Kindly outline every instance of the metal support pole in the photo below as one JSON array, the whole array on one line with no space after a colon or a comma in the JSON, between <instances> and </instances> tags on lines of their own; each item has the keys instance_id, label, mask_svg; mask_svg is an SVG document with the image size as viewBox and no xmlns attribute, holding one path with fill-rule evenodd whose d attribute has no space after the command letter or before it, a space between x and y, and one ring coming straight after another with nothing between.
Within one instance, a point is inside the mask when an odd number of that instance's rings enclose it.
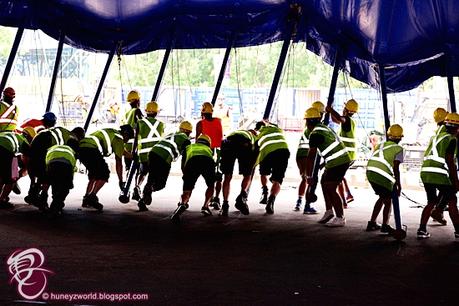
<instances>
[{"instance_id":1,"label":"metal support pole","mask_svg":"<svg viewBox=\"0 0 459 306\"><path fill-rule=\"evenodd\" d=\"M229 42L225 52L220 71L218 77L216 85L214 91L213 96L211 101L212 105L215 105L216 100L218 96L222 83L226 69L228 61L234 40L232 38Z\"/></svg>"},{"instance_id":2,"label":"metal support pole","mask_svg":"<svg viewBox=\"0 0 459 306\"><path fill-rule=\"evenodd\" d=\"M5 68L1 81L0 86L0 92L3 92L7 82L7 80L11 71L12 66L21 41L24 30L24 27L20 27L22 28L18 28L12 47Z\"/></svg>"},{"instance_id":3,"label":"metal support pole","mask_svg":"<svg viewBox=\"0 0 459 306\"><path fill-rule=\"evenodd\" d=\"M152 101L156 101L158 97L159 91L161 86L164 73L166 69L169 57L172 50L172 42L167 49L166 48L165 52L161 66L159 72L157 79L152 97Z\"/></svg>"},{"instance_id":4,"label":"metal support pole","mask_svg":"<svg viewBox=\"0 0 459 306\"><path fill-rule=\"evenodd\" d=\"M388 111L388 107L387 92L384 67L383 65L379 65L379 69L380 87L382 98L383 109L384 115L385 131L387 131L390 125L390 121Z\"/></svg>"},{"instance_id":5,"label":"metal support pole","mask_svg":"<svg viewBox=\"0 0 459 306\"><path fill-rule=\"evenodd\" d=\"M49 112L51 110L54 93L55 86L61 60L62 52L64 43L65 35L63 31L60 34L58 47L56 55L52 77L51 82L48 98L46 109L46 112Z\"/></svg>"},{"instance_id":6,"label":"metal support pole","mask_svg":"<svg viewBox=\"0 0 459 306\"><path fill-rule=\"evenodd\" d=\"M334 97L336 89L338 77L339 75L339 71L341 67L341 54L339 50L340 49L338 49L335 54L334 66L333 71L329 92L327 99L327 106L332 106L334 101ZM329 123L330 118L330 114L326 113L323 121L325 125L328 125Z\"/></svg>"},{"instance_id":7,"label":"metal support pole","mask_svg":"<svg viewBox=\"0 0 459 306\"><path fill-rule=\"evenodd\" d=\"M454 89L454 82L453 77L450 73L449 68L448 71L447 82L448 84L450 108L451 112L456 112L456 105Z\"/></svg>"},{"instance_id":8,"label":"metal support pole","mask_svg":"<svg viewBox=\"0 0 459 306\"><path fill-rule=\"evenodd\" d=\"M278 62L274 76L272 84L268 98L266 107L264 112L263 119L267 120L269 119L272 107L277 90L280 79L285 62L288 50L290 45L291 39L291 32L284 40L280 54Z\"/></svg>"},{"instance_id":9,"label":"metal support pole","mask_svg":"<svg viewBox=\"0 0 459 306\"><path fill-rule=\"evenodd\" d=\"M115 48L109 53L107 61L105 66L95 95L89 112L84 126L85 131L87 131L96 105L100 94L102 89L107 75L112 61L116 50L116 48Z\"/></svg>"}]
</instances>

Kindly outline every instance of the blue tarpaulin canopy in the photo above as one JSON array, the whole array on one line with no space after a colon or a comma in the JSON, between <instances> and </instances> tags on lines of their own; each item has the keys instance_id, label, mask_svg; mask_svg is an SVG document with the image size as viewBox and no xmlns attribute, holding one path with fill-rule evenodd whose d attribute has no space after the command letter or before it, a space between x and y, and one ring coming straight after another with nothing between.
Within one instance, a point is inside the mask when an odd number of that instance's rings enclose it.
<instances>
[{"instance_id":1,"label":"blue tarpaulin canopy","mask_svg":"<svg viewBox=\"0 0 459 306\"><path fill-rule=\"evenodd\" d=\"M210 48L226 48L230 39L234 40L233 47L253 46L284 40L292 27L292 22L296 21L296 31L293 40L306 42L308 49L320 56L328 63L332 63L338 49L343 54L345 61L342 65L355 78L375 87L379 86L378 65L385 66L388 91L403 91L416 87L431 76L459 75L458 55L459 27L459 1L455 0L300 0L294 1L278 0L61 0L0 0L0 25L40 30L57 39L62 31L65 35L65 43L75 47L97 52L108 52L121 45L122 54L138 54L166 48L171 44L177 49ZM291 4L298 4L302 9L298 19L292 17Z\"/></svg>"}]
</instances>

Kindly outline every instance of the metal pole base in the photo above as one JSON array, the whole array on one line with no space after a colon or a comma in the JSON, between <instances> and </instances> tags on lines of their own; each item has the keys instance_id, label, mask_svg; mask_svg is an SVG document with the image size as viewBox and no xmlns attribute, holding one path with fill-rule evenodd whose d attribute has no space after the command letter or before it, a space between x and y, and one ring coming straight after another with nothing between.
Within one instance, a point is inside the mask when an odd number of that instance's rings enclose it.
<instances>
[{"instance_id":1,"label":"metal pole base","mask_svg":"<svg viewBox=\"0 0 459 306\"><path fill-rule=\"evenodd\" d=\"M129 202L130 200L130 194L129 192L126 196L123 191L119 196L118 200L122 203L125 204Z\"/></svg>"},{"instance_id":2,"label":"metal pole base","mask_svg":"<svg viewBox=\"0 0 459 306\"><path fill-rule=\"evenodd\" d=\"M406 226L404 226L404 229L397 229L393 232L392 236L398 241L401 241L405 239L407 235L406 228Z\"/></svg>"}]
</instances>

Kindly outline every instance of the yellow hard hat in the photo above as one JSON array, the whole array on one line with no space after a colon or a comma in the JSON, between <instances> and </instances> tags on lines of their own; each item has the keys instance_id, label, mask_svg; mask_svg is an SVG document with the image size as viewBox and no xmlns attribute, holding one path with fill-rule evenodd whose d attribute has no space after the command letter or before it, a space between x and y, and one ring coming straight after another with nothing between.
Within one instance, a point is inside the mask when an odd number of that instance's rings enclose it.
<instances>
[{"instance_id":1,"label":"yellow hard hat","mask_svg":"<svg viewBox=\"0 0 459 306\"><path fill-rule=\"evenodd\" d=\"M148 114L153 113L157 113L159 111L159 107L156 101L151 101L147 103L145 107L145 112Z\"/></svg>"},{"instance_id":2,"label":"yellow hard hat","mask_svg":"<svg viewBox=\"0 0 459 306\"><path fill-rule=\"evenodd\" d=\"M193 128L192 124L188 121L182 121L179 126L179 129L181 129L192 132Z\"/></svg>"},{"instance_id":3,"label":"yellow hard hat","mask_svg":"<svg viewBox=\"0 0 459 306\"><path fill-rule=\"evenodd\" d=\"M440 123L440 122L444 121L448 113L444 108L436 108L433 114L434 120L436 123Z\"/></svg>"},{"instance_id":4,"label":"yellow hard hat","mask_svg":"<svg viewBox=\"0 0 459 306\"><path fill-rule=\"evenodd\" d=\"M139 92L135 90L131 90L128 94L127 99L128 103L131 103L136 102L140 100L140 96Z\"/></svg>"},{"instance_id":5,"label":"yellow hard hat","mask_svg":"<svg viewBox=\"0 0 459 306\"><path fill-rule=\"evenodd\" d=\"M359 108L359 106L357 102L353 99L349 99L345 104L345 109L346 109L350 112L354 113L358 112Z\"/></svg>"},{"instance_id":6,"label":"yellow hard hat","mask_svg":"<svg viewBox=\"0 0 459 306\"><path fill-rule=\"evenodd\" d=\"M316 109L321 113L325 113L325 105L320 101L316 101L311 104L311 107Z\"/></svg>"},{"instance_id":7,"label":"yellow hard hat","mask_svg":"<svg viewBox=\"0 0 459 306\"><path fill-rule=\"evenodd\" d=\"M211 103L209 102L204 102L202 106L201 113L207 113L212 114L213 112L213 107Z\"/></svg>"},{"instance_id":8,"label":"yellow hard hat","mask_svg":"<svg viewBox=\"0 0 459 306\"><path fill-rule=\"evenodd\" d=\"M200 143L210 146L211 144L211 140L209 136L205 134L201 134L198 138L197 142Z\"/></svg>"},{"instance_id":9,"label":"yellow hard hat","mask_svg":"<svg viewBox=\"0 0 459 306\"><path fill-rule=\"evenodd\" d=\"M459 125L459 114L455 113L448 113L445 118L444 122L448 125L455 125L455 126Z\"/></svg>"},{"instance_id":10,"label":"yellow hard hat","mask_svg":"<svg viewBox=\"0 0 459 306\"><path fill-rule=\"evenodd\" d=\"M27 134L33 139L36 135L36 131L33 127L29 126L28 126L24 128L22 132L23 134Z\"/></svg>"},{"instance_id":11,"label":"yellow hard hat","mask_svg":"<svg viewBox=\"0 0 459 306\"><path fill-rule=\"evenodd\" d=\"M322 116L320 112L315 108L312 107L306 110L304 115L304 119L320 119Z\"/></svg>"},{"instance_id":12,"label":"yellow hard hat","mask_svg":"<svg viewBox=\"0 0 459 306\"><path fill-rule=\"evenodd\" d=\"M403 128L398 124L394 124L390 126L387 132L388 137L394 139L400 139L404 136L403 133Z\"/></svg>"}]
</instances>

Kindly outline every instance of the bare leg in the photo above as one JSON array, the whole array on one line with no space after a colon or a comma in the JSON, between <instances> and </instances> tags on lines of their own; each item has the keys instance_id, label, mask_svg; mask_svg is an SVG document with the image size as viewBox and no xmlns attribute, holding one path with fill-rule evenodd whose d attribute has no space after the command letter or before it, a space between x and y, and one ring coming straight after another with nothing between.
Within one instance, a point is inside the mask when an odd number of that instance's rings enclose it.
<instances>
[{"instance_id":1,"label":"bare leg","mask_svg":"<svg viewBox=\"0 0 459 306\"><path fill-rule=\"evenodd\" d=\"M7 198L11 192L13 188L14 184L4 184L2 189L1 190L0 197L0 201L6 201Z\"/></svg>"},{"instance_id":2,"label":"bare leg","mask_svg":"<svg viewBox=\"0 0 459 306\"><path fill-rule=\"evenodd\" d=\"M91 193L97 194L100 189L105 185L106 181L102 180L96 180L93 185L93 188Z\"/></svg>"},{"instance_id":3,"label":"bare leg","mask_svg":"<svg viewBox=\"0 0 459 306\"><path fill-rule=\"evenodd\" d=\"M207 207L208 209L209 203L210 201L214 192L214 188L213 185L209 185L211 186L208 186L206 191L205 194L205 199L203 207Z\"/></svg>"},{"instance_id":4,"label":"bare leg","mask_svg":"<svg viewBox=\"0 0 459 306\"><path fill-rule=\"evenodd\" d=\"M248 175L244 176L242 181L241 184L241 192L243 191L247 193L251 183L252 177L252 175Z\"/></svg>"},{"instance_id":5,"label":"bare leg","mask_svg":"<svg viewBox=\"0 0 459 306\"><path fill-rule=\"evenodd\" d=\"M263 187L266 187L267 185L268 180L266 175L261 175L260 178L261 183Z\"/></svg>"},{"instance_id":6,"label":"bare leg","mask_svg":"<svg viewBox=\"0 0 459 306\"><path fill-rule=\"evenodd\" d=\"M276 197L279 193L281 188L281 184L279 182L275 181L274 182L273 180L271 189L270 193L270 197Z\"/></svg>"},{"instance_id":7,"label":"bare leg","mask_svg":"<svg viewBox=\"0 0 459 306\"><path fill-rule=\"evenodd\" d=\"M432 210L437 204L436 202L431 202L426 205L423 210L421 216L420 224L420 228L422 227L424 230L426 226Z\"/></svg>"},{"instance_id":8,"label":"bare leg","mask_svg":"<svg viewBox=\"0 0 459 306\"><path fill-rule=\"evenodd\" d=\"M330 181L322 182L323 192L324 190L324 195L327 194L329 205L326 202L327 211L329 208L327 207L329 206L333 207L335 211L336 217L342 218L344 215L343 208L342 199L337 191L337 188L339 183L337 182Z\"/></svg>"},{"instance_id":9,"label":"bare leg","mask_svg":"<svg viewBox=\"0 0 459 306\"><path fill-rule=\"evenodd\" d=\"M383 224L384 224L388 225L389 223L391 210L392 206L392 202L391 198L384 198L383 201L384 205L383 216Z\"/></svg>"},{"instance_id":10,"label":"bare leg","mask_svg":"<svg viewBox=\"0 0 459 306\"><path fill-rule=\"evenodd\" d=\"M342 207L343 205L346 209L347 208L347 204L345 200L344 189L344 178L337 187L337 192L339 195L342 201Z\"/></svg>"},{"instance_id":11,"label":"bare leg","mask_svg":"<svg viewBox=\"0 0 459 306\"><path fill-rule=\"evenodd\" d=\"M350 200L351 199L353 199L353 196L351 192L348 184L346 178L343 178L342 184L343 182L344 190L346 195L345 200L346 198L346 202Z\"/></svg>"},{"instance_id":12,"label":"bare leg","mask_svg":"<svg viewBox=\"0 0 459 306\"><path fill-rule=\"evenodd\" d=\"M371 217L371 222L376 222L376 220L381 210L384 203L382 198L380 197L379 197L374 206L374 208Z\"/></svg>"},{"instance_id":13,"label":"bare leg","mask_svg":"<svg viewBox=\"0 0 459 306\"><path fill-rule=\"evenodd\" d=\"M186 204L188 203L192 193L192 190L188 191L183 191L182 195L181 196L181 204Z\"/></svg>"},{"instance_id":14,"label":"bare leg","mask_svg":"<svg viewBox=\"0 0 459 306\"><path fill-rule=\"evenodd\" d=\"M230 174L226 174L224 175L223 188L223 199L224 201L228 201L229 196L230 192L230 184L232 179L232 175Z\"/></svg>"},{"instance_id":15,"label":"bare leg","mask_svg":"<svg viewBox=\"0 0 459 306\"><path fill-rule=\"evenodd\" d=\"M222 188L222 183L221 181L217 181L215 184L215 197L218 198L220 194L220 192ZM214 189L213 187L212 189Z\"/></svg>"}]
</instances>

